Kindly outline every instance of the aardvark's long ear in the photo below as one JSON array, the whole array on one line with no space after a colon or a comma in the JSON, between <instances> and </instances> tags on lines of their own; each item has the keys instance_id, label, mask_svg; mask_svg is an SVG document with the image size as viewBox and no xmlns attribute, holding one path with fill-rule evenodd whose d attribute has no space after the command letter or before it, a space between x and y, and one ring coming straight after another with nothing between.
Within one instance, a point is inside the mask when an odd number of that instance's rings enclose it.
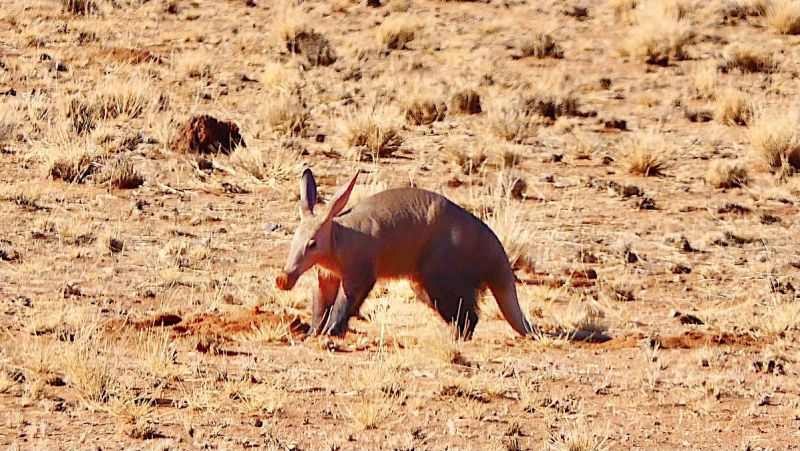
<instances>
[{"instance_id":1,"label":"aardvark's long ear","mask_svg":"<svg viewBox=\"0 0 800 451\"><path fill-rule=\"evenodd\" d=\"M313 216L313 211L318 199L318 195L316 183L313 175L311 169L305 169L300 179L300 196L301 200L300 205L300 213L301 217L309 216Z\"/></svg>"},{"instance_id":2,"label":"aardvark's long ear","mask_svg":"<svg viewBox=\"0 0 800 451\"><path fill-rule=\"evenodd\" d=\"M354 187L358 176L358 172L355 174L346 185L342 186L333 196L329 204L326 216L326 221L329 221L343 210L347 203Z\"/></svg>"}]
</instances>

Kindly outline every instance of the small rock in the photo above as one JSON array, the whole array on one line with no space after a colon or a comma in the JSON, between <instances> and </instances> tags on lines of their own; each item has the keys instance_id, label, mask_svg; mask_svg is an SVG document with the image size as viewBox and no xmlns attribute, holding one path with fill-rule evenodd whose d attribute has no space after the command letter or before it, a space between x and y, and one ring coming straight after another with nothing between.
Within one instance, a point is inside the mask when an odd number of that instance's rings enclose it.
<instances>
[{"instance_id":1,"label":"small rock","mask_svg":"<svg viewBox=\"0 0 800 451\"><path fill-rule=\"evenodd\" d=\"M380 0L367 0L366 2L366 6L375 8L383 6L382 5Z\"/></svg>"},{"instance_id":2,"label":"small rock","mask_svg":"<svg viewBox=\"0 0 800 451\"><path fill-rule=\"evenodd\" d=\"M275 223L265 223L262 227L262 229L266 234L278 231L283 228L283 226L279 224Z\"/></svg>"},{"instance_id":3,"label":"small rock","mask_svg":"<svg viewBox=\"0 0 800 451\"><path fill-rule=\"evenodd\" d=\"M512 198L517 199L523 199L525 196L525 192L527 189L527 183L521 179L516 179L511 189L511 194Z\"/></svg>"},{"instance_id":4,"label":"small rock","mask_svg":"<svg viewBox=\"0 0 800 451\"><path fill-rule=\"evenodd\" d=\"M623 119L612 119L604 121L604 128L609 129L614 129L623 131L627 131L627 121Z\"/></svg>"},{"instance_id":5,"label":"small rock","mask_svg":"<svg viewBox=\"0 0 800 451\"><path fill-rule=\"evenodd\" d=\"M692 272L692 270L690 267L680 264L674 264L670 269L670 271L674 274L688 274Z\"/></svg>"},{"instance_id":6,"label":"small rock","mask_svg":"<svg viewBox=\"0 0 800 451\"><path fill-rule=\"evenodd\" d=\"M11 246L11 242L4 240L0 240L0 260L10 262L15 262L20 260L21 256L19 252Z\"/></svg>"}]
</instances>

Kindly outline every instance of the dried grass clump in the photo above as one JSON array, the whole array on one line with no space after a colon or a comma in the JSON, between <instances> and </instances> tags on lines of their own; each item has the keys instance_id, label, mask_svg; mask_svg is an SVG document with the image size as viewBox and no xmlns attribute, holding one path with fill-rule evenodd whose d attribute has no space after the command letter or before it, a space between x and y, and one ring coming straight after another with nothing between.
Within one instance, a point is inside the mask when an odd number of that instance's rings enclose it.
<instances>
[{"instance_id":1,"label":"dried grass clump","mask_svg":"<svg viewBox=\"0 0 800 451\"><path fill-rule=\"evenodd\" d=\"M63 6L64 11L72 14L87 15L97 10L98 9L97 0L61 0L62 8Z\"/></svg>"},{"instance_id":2,"label":"dried grass clump","mask_svg":"<svg viewBox=\"0 0 800 451\"><path fill-rule=\"evenodd\" d=\"M517 98L501 98L492 100L489 106L486 117L490 131L499 138L514 143L520 143L538 134L539 126L536 121L541 116L535 115L528 106Z\"/></svg>"},{"instance_id":3,"label":"dried grass clump","mask_svg":"<svg viewBox=\"0 0 800 451\"><path fill-rule=\"evenodd\" d=\"M351 152L351 157L358 160L374 161L379 158L388 156L400 149L403 139L400 133L402 117L396 110L386 107L369 110L361 110L357 112L350 112L340 122L340 129L344 142Z\"/></svg>"},{"instance_id":4,"label":"dried grass clump","mask_svg":"<svg viewBox=\"0 0 800 451\"><path fill-rule=\"evenodd\" d=\"M724 125L746 125L753 115L753 107L747 95L741 91L734 89L728 89L717 95L715 106L714 117L716 121Z\"/></svg>"},{"instance_id":5,"label":"dried grass clump","mask_svg":"<svg viewBox=\"0 0 800 451\"><path fill-rule=\"evenodd\" d=\"M729 71L737 69L744 73L754 73L759 72L772 73L778 70L778 61L774 53L765 49L751 45L745 44L737 43L729 46L726 50L726 67Z\"/></svg>"},{"instance_id":6,"label":"dried grass clump","mask_svg":"<svg viewBox=\"0 0 800 451\"><path fill-rule=\"evenodd\" d=\"M719 72L716 64L705 64L692 71L689 78L690 82L690 91L692 96L697 99L714 99L718 88L719 80Z\"/></svg>"},{"instance_id":7,"label":"dried grass clump","mask_svg":"<svg viewBox=\"0 0 800 451\"><path fill-rule=\"evenodd\" d=\"M664 141L664 137L656 133L650 132L639 132L619 146L616 151L615 160L619 162L629 173L644 176L658 176L662 174L665 167L668 155L667 149Z\"/></svg>"},{"instance_id":8,"label":"dried grass clump","mask_svg":"<svg viewBox=\"0 0 800 451\"><path fill-rule=\"evenodd\" d=\"M404 15L389 19L379 26L377 33L377 38L382 45L389 50L401 50L406 48L407 44L415 39L420 29L420 25L416 19L409 15Z\"/></svg>"},{"instance_id":9,"label":"dried grass clump","mask_svg":"<svg viewBox=\"0 0 800 451\"><path fill-rule=\"evenodd\" d=\"M796 35L800 34L800 1L794 0L772 0L766 11L766 21L774 31L781 34L792 35Z\"/></svg>"},{"instance_id":10,"label":"dried grass clump","mask_svg":"<svg viewBox=\"0 0 800 451\"><path fill-rule=\"evenodd\" d=\"M426 96L417 96L409 98L405 101L404 112L405 119L408 124L417 125L429 125L436 121L440 121L445 118L447 111L447 107L445 103L434 98Z\"/></svg>"},{"instance_id":11,"label":"dried grass clump","mask_svg":"<svg viewBox=\"0 0 800 451\"><path fill-rule=\"evenodd\" d=\"M119 373L113 366L114 360L107 355L109 348L94 335L97 332L82 330L79 335L63 355L63 367L67 382L70 386L74 387L85 401L91 403L105 403L109 401L119 386Z\"/></svg>"},{"instance_id":12,"label":"dried grass clump","mask_svg":"<svg viewBox=\"0 0 800 451\"><path fill-rule=\"evenodd\" d=\"M11 141L12 140L17 129L22 122L21 114L14 107L10 102L0 106L0 145Z\"/></svg>"},{"instance_id":13,"label":"dried grass clump","mask_svg":"<svg viewBox=\"0 0 800 451\"><path fill-rule=\"evenodd\" d=\"M770 0L727 0L720 8L720 12L723 18L733 18L744 19L749 16L762 16L766 14Z\"/></svg>"},{"instance_id":14,"label":"dried grass clump","mask_svg":"<svg viewBox=\"0 0 800 451\"><path fill-rule=\"evenodd\" d=\"M263 107L262 114L265 121L274 132L283 136L294 136L301 137L305 136L309 125L310 115L308 108L300 93L292 92L285 89L281 89L273 92L267 99Z\"/></svg>"},{"instance_id":15,"label":"dried grass clump","mask_svg":"<svg viewBox=\"0 0 800 451\"><path fill-rule=\"evenodd\" d=\"M214 56L202 51L189 51L179 55L176 60L174 69L177 72L191 78L209 78L217 71L217 67L214 61Z\"/></svg>"},{"instance_id":16,"label":"dried grass clump","mask_svg":"<svg viewBox=\"0 0 800 451\"><path fill-rule=\"evenodd\" d=\"M59 179L71 183L83 183L101 167L102 157L97 149L87 141L61 137L43 144L34 151L43 162L46 174L54 179Z\"/></svg>"},{"instance_id":17,"label":"dried grass clump","mask_svg":"<svg viewBox=\"0 0 800 451\"><path fill-rule=\"evenodd\" d=\"M640 0L608 0L606 5L610 8L617 23L625 25L630 25L634 23L635 19L635 10Z\"/></svg>"},{"instance_id":18,"label":"dried grass clump","mask_svg":"<svg viewBox=\"0 0 800 451\"><path fill-rule=\"evenodd\" d=\"M123 116L134 118L140 116L146 109L154 95L151 84L143 79L132 78L121 80L111 80L101 85L92 98L91 104L99 119L108 119Z\"/></svg>"},{"instance_id":19,"label":"dried grass clump","mask_svg":"<svg viewBox=\"0 0 800 451\"><path fill-rule=\"evenodd\" d=\"M647 12L638 15L638 22L629 32L620 49L620 53L624 56L629 56L639 59L648 64L661 65L667 65L672 60L683 60L687 58L686 48L692 40L694 34L688 21L671 17L661 14L656 14L648 10Z\"/></svg>"},{"instance_id":20,"label":"dried grass clump","mask_svg":"<svg viewBox=\"0 0 800 451\"><path fill-rule=\"evenodd\" d=\"M789 112L775 112L763 113L756 117L749 129L750 139L757 158L763 162L772 172L793 172L800 169L800 126L799 115L797 111Z\"/></svg>"},{"instance_id":21,"label":"dried grass clump","mask_svg":"<svg viewBox=\"0 0 800 451\"><path fill-rule=\"evenodd\" d=\"M289 179L297 173L298 156L296 151L278 146L271 146L266 150L262 150L255 147L245 147L239 146L230 154L230 160L235 168L242 171L260 181L267 181L271 182Z\"/></svg>"},{"instance_id":22,"label":"dried grass clump","mask_svg":"<svg viewBox=\"0 0 800 451\"><path fill-rule=\"evenodd\" d=\"M705 181L714 188L723 189L735 188L745 186L749 183L749 175L746 167L742 162L736 161L714 161L710 166L705 175Z\"/></svg>"},{"instance_id":23,"label":"dried grass clump","mask_svg":"<svg viewBox=\"0 0 800 451\"><path fill-rule=\"evenodd\" d=\"M105 167L103 171L98 178L97 182L101 183L105 183L111 186L121 189L134 189L139 187L144 183L145 179L139 172L136 167L130 159L125 157L121 157L116 159Z\"/></svg>"},{"instance_id":24,"label":"dried grass clump","mask_svg":"<svg viewBox=\"0 0 800 451\"><path fill-rule=\"evenodd\" d=\"M520 44L521 57L527 57L544 58L549 57L558 59L563 58L563 50L559 44L555 41L551 35L540 31L534 32Z\"/></svg>"}]
</instances>

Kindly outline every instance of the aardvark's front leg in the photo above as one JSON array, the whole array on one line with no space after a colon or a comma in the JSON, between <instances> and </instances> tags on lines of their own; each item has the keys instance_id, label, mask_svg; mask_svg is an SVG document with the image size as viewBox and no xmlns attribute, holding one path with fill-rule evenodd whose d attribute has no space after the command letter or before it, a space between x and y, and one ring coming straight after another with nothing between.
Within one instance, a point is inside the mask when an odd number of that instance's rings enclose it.
<instances>
[{"instance_id":1,"label":"aardvark's front leg","mask_svg":"<svg viewBox=\"0 0 800 451\"><path fill-rule=\"evenodd\" d=\"M310 335L314 335L322 333L326 323L329 319L331 310L337 298L340 288L341 282L339 278L326 272L318 271L318 286L315 292L312 307L312 321Z\"/></svg>"},{"instance_id":2,"label":"aardvark's front leg","mask_svg":"<svg viewBox=\"0 0 800 451\"><path fill-rule=\"evenodd\" d=\"M342 289L333 306L322 333L329 335L343 335L348 329L348 323L350 318L353 314L357 313L367 296L373 287L375 282L375 278L368 278L355 282L343 281L342 285Z\"/></svg>"}]
</instances>

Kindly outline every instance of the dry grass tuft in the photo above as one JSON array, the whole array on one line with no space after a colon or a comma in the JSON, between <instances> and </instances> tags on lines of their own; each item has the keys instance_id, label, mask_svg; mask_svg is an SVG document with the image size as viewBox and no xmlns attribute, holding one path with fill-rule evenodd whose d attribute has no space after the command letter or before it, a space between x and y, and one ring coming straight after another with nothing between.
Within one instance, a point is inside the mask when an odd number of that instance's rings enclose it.
<instances>
[{"instance_id":1,"label":"dry grass tuft","mask_svg":"<svg viewBox=\"0 0 800 451\"><path fill-rule=\"evenodd\" d=\"M119 385L119 375L108 355L109 348L96 335L97 331L91 330L91 326L87 326L79 332L74 342L67 349L63 356L63 367L67 382L71 386L76 389L84 400L91 403L104 403L109 401L114 394Z\"/></svg>"},{"instance_id":2,"label":"dry grass tuft","mask_svg":"<svg viewBox=\"0 0 800 451\"><path fill-rule=\"evenodd\" d=\"M98 9L97 0L61 0L61 3L64 10L69 13L83 15L87 15L97 10Z\"/></svg>"},{"instance_id":3,"label":"dry grass tuft","mask_svg":"<svg viewBox=\"0 0 800 451\"><path fill-rule=\"evenodd\" d=\"M49 142L43 143L33 151L38 157L44 161L44 167L46 174L54 179L62 180L71 183L83 183L101 167L102 157L99 152L92 144L85 140L77 140L71 137L61 136Z\"/></svg>"},{"instance_id":4,"label":"dry grass tuft","mask_svg":"<svg viewBox=\"0 0 800 451\"><path fill-rule=\"evenodd\" d=\"M688 21L659 14L649 11L638 15L638 23L629 32L621 46L620 53L624 56L631 56L649 64L666 66L672 60L683 60L687 58L686 48L693 38L694 34Z\"/></svg>"},{"instance_id":5,"label":"dry grass tuft","mask_svg":"<svg viewBox=\"0 0 800 451\"><path fill-rule=\"evenodd\" d=\"M713 161L705 175L705 181L714 188L727 189L745 186L749 183L749 176L746 167L742 162L736 161L732 162L728 161Z\"/></svg>"},{"instance_id":6,"label":"dry grass tuft","mask_svg":"<svg viewBox=\"0 0 800 451\"><path fill-rule=\"evenodd\" d=\"M736 89L728 89L716 95L716 100L714 113L714 117L716 121L724 125L746 125L753 115L753 107L747 95L741 91Z\"/></svg>"},{"instance_id":7,"label":"dry grass tuft","mask_svg":"<svg viewBox=\"0 0 800 451\"><path fill-rule=\"evenodd\" d=\"M372 430L377 429L388 421L393 415L398 404L396 396L388 395L381 393L359 397L342 408L342 413L350 420L365 430Z\"/></svg>"},{"instance_id":8,"label":"dry grass tuft","mask_svg":"<svg viewBox=\"0 0 800 451\"><path fill-rule=\"evenodd\" d=\"M766 11L766 21L775 32L788 35L796 35L800 34L800 1L794 0L772 0Z\"/></svg>"},{"instance_id":9,"label":"dry grass tuft","mask_svg":"<svg viewBox=\"0 0 800 451\"><path fill-rule=\"evenodd\" d=\"M603 451L607 449L607 435L603 434L599 434L590 427L586 421L574 421L550 434L547 446L548 451Z\"/></svg>"},{"instance_id":10,"label":"dry grass tuft","mask_svg":"<svg viewBox=\"0 0 800 451\"><path fill-rule=\"evenodd\" d=\"M390 155L399 150L404 140L400 133L402 116L394 109L387 107L380 107L371 109L363 109L355 112L351 111L340 122L340 132L345 144L349 148L351 157L357 160L373 161Z\"/></svg>"},{"instance_id":11,"label":"dry grass tuft","mask_svg":"<svg viewBox=\"0 0 800 451\"><path fill-rule=\"evenodd\" d=\"M617 147L615 154L615 160L619 162L629 173L644 176L658 176L662 174L665 167L668 155L662 136L656 133L648 132L637 132L630 138Z\"/></svg>"},{"instance_id":12,"label":"dry grass tuft","mask_svg":"<svg viewBox=\"0 0 800 451\"><path fill-rule=\"evenodd\" d=\"M445 103L437 100L429 96L416 96L405 101L404 109L404 115L407 123L414 125L428 125L434 122L443 120L447 112L447 107Z\"/></svg>"},{"instance_id":13,"label":"dry grass tuft","mask_svg":"<svg viewBox=\"0 0 800 451\"><path fill-rule=\"evenodd\" d=\"M800 124L797 111L788 113L775 111L759 114L749 128L751 143L758 159L774 172L783 171L788 171L792 172L800 169Z\"/></svg>"},{"instance_id":14,"label":"dry grass tuft","mask_svg":"<svg viewBox=\"0 0 800 451\"><path fill-rule=\"evenodd\" d=\"M562 48L554 39L551 35L537 30L521 42L520 47L521 57L527 57L544 58L548 57L560 59L564 56Z\"/></svg>"},{"instance_id":15,"label":"dry grass tuft","mask_svg":"<svg viewBox=\"0 0 800 451\"><path fill-rule=\"evenodd\" d=\"M185 76L192 78L204 79L209 78L218 71L213 55L207 52L199 51L187 51L177 56L174 63L176 72Z\"/></svg>"},{"instance_id":16,"label":"dry grass tuft","mask_svg":"<svg viewBox=\"0 0 800 451\"><path fill-rule=\"evenodd\" d=\"M230 156L230 160L234 167L243 171L250 176L260 181L269 182L273 182L285 180L296 175L298 163L297 156L297 151L276 145L273 145L264 150L254 147L236 147Z\"/></svg>"},{"instance_id":17,"label":"dry grass tuft","mask_svg":"<svg viewBox=\"0 0 800 451\"><path fill-rule=\"evenodd\" d=\"M495 136L504 140L514 143L520 143L537 135L539 131L539 126L536 121L542 118L537 115L523 102L519 98L506 97L494 99L489 103L486 118L489 129Z\"/></svg>"},{"instance_id":18,"label":"dry grass tuft","mask_svg":"<svg viewBox=\"0 0 800 451\"><path fill-rule=\"evenodd\" d=\"M273 131L279 135L301 137L305 136L309 126L310 114L301 94L281 89L271 93L264 104L262 111L262 116L264 120Z\"/></svg>"},{"instance_id":19,"label":"dry grass tuft","mask_svg":"<svg viewBox=\"0 0 800 451\"><path fill-rule=\"evenodd\" d=\"M758 72L771 73L777 71L778 67L778 61L775 55L770 51L763 48L752 45L737 43L729 46L726 50L726 66L728 70L738 70L744 73L754 73Z\"/></svg>"},{"instance_id":20,"label":"dry grass tuft","mask_svg":"<svg viewBox=\"0 0 800 451\"><path fill-rule=\"evenodd\" d=\"M419 23L413 16L406 15L396 17L392 17L380 25L377 32L377 37L380 43L388 50L401 50L406 49L407 44L416 39L421 27Z\"/></svg>"},{"instance_id":21,"label":"dry grass tuft","mask_svg":"<svg viewBox=\"0 0 800 451\"><path fill-rule=\"evenodd\" d=\"M690 94L697 99L714 99L718 88L719 80L719 71L716 64L704 64L692 71L690 75Z\"/></svg>"},{"instance_id":22,"label":"dry grass tuft","mask_svg":"<svg viewBox=\"0 0 800 451\"><path fill-rule=\"evenodd\" d=\"M144 183L145 179L139 172L133 162L128 157L120 157L106 165L102 172L97 178L96 182L100 183L104 183L120 189L134 189L139 187Z\"/></svg>"},{"instance_id":23,"label":"dry grass tuft","mask_svg":"<svg viewBox=\"0 0 800 451\"><path fill-rule=\"evenodd\" d=\"M639 0L607 0L607 6L610 8L617 23L625 25L630 25L634 23L635 19L635 12L636 8L639 3Z\"/></svg>"}]
</instances>

